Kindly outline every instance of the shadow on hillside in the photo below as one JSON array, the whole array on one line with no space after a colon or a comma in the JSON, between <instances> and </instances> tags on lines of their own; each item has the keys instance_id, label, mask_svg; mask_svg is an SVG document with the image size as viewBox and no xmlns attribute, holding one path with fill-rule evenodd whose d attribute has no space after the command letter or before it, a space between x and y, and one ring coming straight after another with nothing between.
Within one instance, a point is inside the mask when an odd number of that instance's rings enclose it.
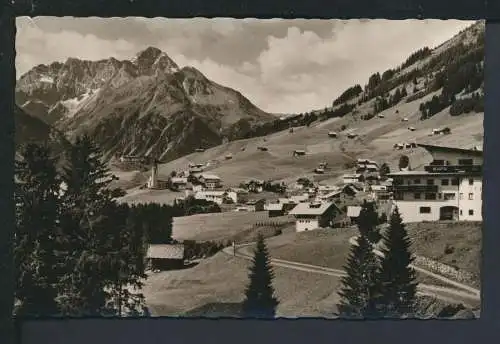
<instances>
[{"instance_id":1,"label":"shadow on hillside","mask_svg":"<svg viewBox=\"0 0 500 344\"><path fill-rule=\"evenodd\" d=\"M186 312L181 316L185 317L196 317L213 318L228 317L241 318L241 303L229 303L217 302L215 303L208 303L202 306L194 308Z\"/></svg>"}]
</instances>

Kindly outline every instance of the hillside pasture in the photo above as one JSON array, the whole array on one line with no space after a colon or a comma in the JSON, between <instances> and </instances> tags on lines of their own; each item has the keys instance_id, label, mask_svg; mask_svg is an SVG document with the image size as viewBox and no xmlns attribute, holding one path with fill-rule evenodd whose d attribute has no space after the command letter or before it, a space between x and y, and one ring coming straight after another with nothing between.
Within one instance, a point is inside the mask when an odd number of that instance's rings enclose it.
<instances>
[{"instance_id":1,"label":"hillside pasture","mask_svg":"<svg viewBox=\"0 0 500 344\"><path fill-rule=\"evenodd\" d=\"M273 217L269 217L265 210L260 212L227 212L221 213L201 214L174 218L172 237L177 240L187 240L206 241L210 240L219 241L225 241L233 239L245 240L248 236L252 237L254 235L252 231L255 230L255 234L260 227L273 227L280 228L286 224L290 224L293 220L291 216Z\"/></svg>"}]
</instances>

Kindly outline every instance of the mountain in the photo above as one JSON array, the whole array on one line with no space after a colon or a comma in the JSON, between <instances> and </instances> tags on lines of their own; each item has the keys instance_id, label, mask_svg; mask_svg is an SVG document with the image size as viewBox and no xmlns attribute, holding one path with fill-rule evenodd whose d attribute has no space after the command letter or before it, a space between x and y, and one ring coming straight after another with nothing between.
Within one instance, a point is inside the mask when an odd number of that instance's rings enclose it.
<instances>
[{"instance_id":1,"label":"mountain","mask_svg":"<svg viewBox=\"0 0 500 344\"><path fill-rule=\"evenodd\" d=\"M224 138L235 139L242 137L238 128L247 126L252 127L258 124L275 120L275 116L260 110L239 92L211 81L193 67L180 68L167 54L156 48L150 47L138 53L132 60L120 61L114 58L97 61L87 61L70 58L63 63L55 62L49 65L39 65L20 77L16 87L16 101L25 112L64 132L69 138L85 133L92 136L108 156L125 154L152 155L164 160L170 160L192 152L197 148L213 146L222 143Z\"/></svg>"},{"instance_id":2,"label":"mountain","mask_svg":"<svg viewBox=\"0 0 500 344\"><path fill-rule=\"evenodd\" d=\"M28 114L16 105L14 110L15 118L15 142L18 149L22 144L31 143L48 144L53 149L55 153L60 153L69 143L60 132L38 118Z\"/></svg>"}]
</instances>

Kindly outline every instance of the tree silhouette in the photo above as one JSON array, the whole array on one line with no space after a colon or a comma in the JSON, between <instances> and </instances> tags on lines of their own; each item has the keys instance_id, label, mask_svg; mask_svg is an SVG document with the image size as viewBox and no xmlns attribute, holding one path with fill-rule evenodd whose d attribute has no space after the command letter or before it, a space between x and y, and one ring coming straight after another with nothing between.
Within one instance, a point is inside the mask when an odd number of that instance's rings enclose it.
<instances>
[{"instance_id":1,"label":"tree silhouette","mask_svg":"<svg viewBox=\"0 0 500 344\"><path fill-rule=\"evenodd\" d=\"M381 260L381 267L379 273L379 280L381 287L381 297L380 302L383 306L384 312L386 316L395 316L399 317L413 314L415 306L417 286L415 270L410 266L414 260L411 253L411 241L401 218L398 208L396 207L390 218L390 225L388 229L383 235L382 239L383 247L381 250L384 256Z\"/></svg>"},{"instance_id":2,"label":"tree silhouette","mask_svg":"<svg viewBox=\"0 0 500 344\"><path fill-rule=\"evenodd\" d=\"M263 236L260 232L257 238L257 242L253 260L253 265L250 269L249 277L250 281L245 293L245 299L242 305L242 309L245 316L251 317L268 318L274 318L278 301L274 294L274 290L272 283L274 276L270 263L268 251Z\"/></svg>"},{"instance_id":3,"label":"tree silhouette","mask_svg":"<svg viewBox=\"0 0 500 344\"><path fill-rule=\"evenodd\" d=\"M390 174L390 169L387 163L383 163L380 168L380 172L379 173L381 178L386 179L388 174Z\"/></svg>"},{"instance_id":4,"label":"tree silhouette","mask_svg":"<svg viewBox=\"0 0 500 344\"><path fill-rule=\"evenodd\" d=\"M367 202L365 199L361 207L361 210L357 219L357 224L359 232L367 238L370 242L375 243L379 241L381 237L377 227L379 223L379 217L377 211L376 211L374 202Z\"/></svg>"},{"instance_id":5,"label":"tree silhouette","mask_svg":"<svg viewBox=\"0 0 500 344\"><path fill-rule=\"evenodd\" d=\"M55 159L51 158L51 152L48 147L29 144L21 150L22 161L16 161L15 187L16 213L16 228L14 246L14 260L16 268L16 297L21 306L16 310L17 316L50 316L58 313L58 305L56 301L57 293L58 273L61 267L57 250L59 246L58 234L59 230L58 222L59 210L58 196L60 188L60 181L57 175Z\"/></svg>"},{"instance_id":6,"label":"tree silhouette","mask_svg":"<svg viewBox=\"0 0 500 344\"><path fill-rule=\"evenodd\" d=\"M340 280L342 285L339 293L340 301L337 307L339 316L345 318L374 318L379 314L377 303L380 297L379 292L379 285L377 281L378 265L377 259L372 250L372 246L364 234L360 234L357 239L357 244L351 246L351 251L344 269L347 275Z\"/></svg>"}]
</instances>

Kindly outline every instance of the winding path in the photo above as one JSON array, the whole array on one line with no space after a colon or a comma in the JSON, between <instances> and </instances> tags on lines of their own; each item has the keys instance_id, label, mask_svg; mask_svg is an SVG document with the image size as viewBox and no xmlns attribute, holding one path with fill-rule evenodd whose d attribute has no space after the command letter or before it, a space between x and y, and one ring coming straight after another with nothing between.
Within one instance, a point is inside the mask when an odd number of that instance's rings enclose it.
<instances>
[{"instance_id":1,"label":"winding path","mask_svg":"<svg viewBox=\"0 0 500 344\"><path fill-rule=\"evenodd\" d=\"M435 285L419 284L418 287L420 295L433 296L446 302L454 303L458 302L462 303L466 306L473 308L470 302L475 303L480 300L480 292L476 289L454 281L442 276L418 267L413 267L417 270L449 284L455 286L455 288L444 287ZM340 278L346 275L344 270L336 269L286 260L271 258L270 261L271 265L295 270L325 275ZM253 255L249 250L255 243L236 245L233 253L233 247L227 247L223 249L223 252L229 255L248 260L253 260ZM348 241L352 244L355 242L355 236Z\"/></svg>"}]
</instances>

